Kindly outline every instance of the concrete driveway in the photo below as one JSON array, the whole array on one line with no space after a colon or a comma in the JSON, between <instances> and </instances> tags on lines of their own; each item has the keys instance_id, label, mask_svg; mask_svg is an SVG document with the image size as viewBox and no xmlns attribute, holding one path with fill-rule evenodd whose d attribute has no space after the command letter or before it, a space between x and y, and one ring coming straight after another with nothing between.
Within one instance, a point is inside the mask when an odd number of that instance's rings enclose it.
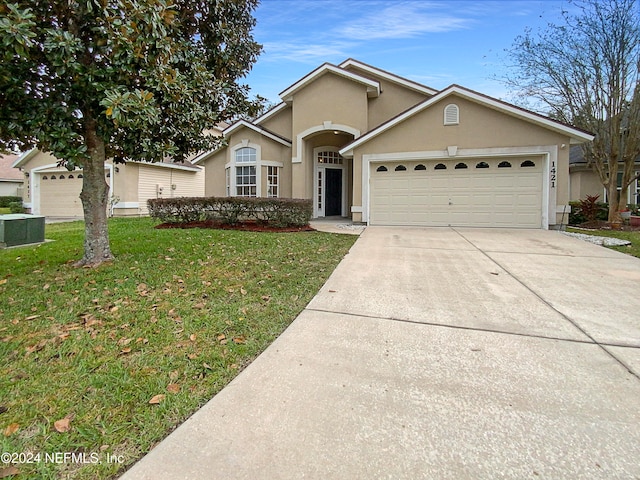
<instances>
[{"instance_id":1,"label":"concrete driveway","mask_svg":"<svg viewBox=\"0 0 640 480\"><path fill-rule=\"evenodd\" d=\"M225 389L124 475L123 479L501 479L640 479L640 260L551 231L432 228L368 227L319 293L280 338Z\"/></svg>"}]
</instances>

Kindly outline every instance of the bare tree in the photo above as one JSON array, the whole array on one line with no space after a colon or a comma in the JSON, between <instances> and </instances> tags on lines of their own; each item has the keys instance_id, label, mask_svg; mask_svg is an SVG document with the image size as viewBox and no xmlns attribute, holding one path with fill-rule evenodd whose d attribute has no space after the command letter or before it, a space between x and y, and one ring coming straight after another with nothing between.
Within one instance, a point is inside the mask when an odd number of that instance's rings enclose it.
<instances>
[{"instance_id":1,"label":"bare tree","mask_svg":"<svg viewBox=\"0 0 640 480\"><path fill-rule=\"evenodd\" d=\"M506 83L523 95L539 101L548 115L594 133L594 142L583 145L585 159L598 175L608 194L610 222L619 220L619 211L625 209L629 186L636 178L634 163L640 154L640 28L637 0L570 0L569 9L563 11L561 23L548 23L545 29L534 33L529 29L515 40L509 54L514 63L512 73L506 79ZM622 174L622 188L618 196L618 173Z\"/></svg>"}]
</instances>

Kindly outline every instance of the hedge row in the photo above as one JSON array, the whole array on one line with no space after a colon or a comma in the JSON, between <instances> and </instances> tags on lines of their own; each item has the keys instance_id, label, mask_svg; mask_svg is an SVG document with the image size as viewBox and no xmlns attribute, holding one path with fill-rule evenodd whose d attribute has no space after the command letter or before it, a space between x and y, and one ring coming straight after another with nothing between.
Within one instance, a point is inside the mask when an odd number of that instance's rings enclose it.
<instances>
[{"instance_id":1,"label":"hedge row","mask_svg":"<svg viewBox=\"0 0 640 480\"><path fill-rule=\"evenodd\" d=\"M150 216L166 223L186 223L213 220L232 225L242 221L253 221L277 227L298 227L308 225L313 213L312 201L303 199L257 198L245 197L182 197L166 199L148 199L148 207Z\"/></svg>"},{"instance_id":2,"label":"hedge row","mask_svg":"<svg viewBox=\"0 0 640 480\"><path fill-rule=\"evenodd\" d=\"M587 214L586 216L582 209L582 201L572 201L568 203L571 205L571 212L569 216L569 225L579 225L588 221ZM600 202L595 202L596 213L595 220L608 221L608 216L609 207L608 203ZM628 207L634 215L640 213L640 205L631 204Z\"/></svg>"},{"instance_id":3,"label":"hedge row","mask_svg":"<svg viewBox=\"0 0 640 480\"><path fill-rule=\"evenodd\" d=\"M14 203L18 202L22 205L22 197L18 196L0 196L0 208L9 208L11 203Z\"/></svg>"}]
</instances>

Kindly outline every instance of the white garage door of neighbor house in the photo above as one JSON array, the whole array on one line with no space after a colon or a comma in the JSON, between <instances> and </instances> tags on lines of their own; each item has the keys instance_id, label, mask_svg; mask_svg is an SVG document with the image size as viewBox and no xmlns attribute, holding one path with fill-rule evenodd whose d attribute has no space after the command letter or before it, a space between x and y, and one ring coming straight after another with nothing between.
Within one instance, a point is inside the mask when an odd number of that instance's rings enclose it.
<instances>
[{"instance_id":1,"label":"white garage door of neighbor house","mask_svg":"<svg viewBox=\"0 0 640 480\"><path fill-rule=\"evenodd\" d=\"M60 216L64 217L77 216L83 216L82 204L79 197L82 187L82 172L46 172L40 173L40 215L49 216Z\"/></svg>"},{"instance_id":2,"label":"white garage door of neighbor house","mask_svg":"<svg viewBox=\"0 0 640 480\"><path fill-rule=\"evenodd\" d=\"M370 201L370 224L378 225L458 226L542 228L542 179L543 161L539 158L500 159L468 159L437 161L421 161L376 163L371 164Z\"/></svg>"}]
</instances>

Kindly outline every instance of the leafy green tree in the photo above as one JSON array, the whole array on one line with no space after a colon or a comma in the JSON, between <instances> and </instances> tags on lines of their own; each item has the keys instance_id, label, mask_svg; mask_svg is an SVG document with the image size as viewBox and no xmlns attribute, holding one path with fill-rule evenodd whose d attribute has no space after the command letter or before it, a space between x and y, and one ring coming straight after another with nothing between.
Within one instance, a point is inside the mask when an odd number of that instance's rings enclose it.
<instances>
[{"instance_id":1,"label":"leafy green tree","mask_svg":"<svg viewBox=\"0 0 640 480\"><path fill-rule=\"evenodd\" d=\"M81 198L85 217L84 256L79 265L96 265L113 258L110 248L107 227L108 186L104 177L104 162L111 157L116 163L130 160L155 162L169 157L179 162L189 155L215 147L217 138L203 134L218 122L251 113L258 103L247 100L248 87L240 83L258 57L262 47L251 37L255 21L252 14L259 0L14 0L0 4L0 149L23 150L34 147L52 154L69 169L78 167L84 170Z\"/></svg>"},{"instance_id":2,"label":"leafy green tree","mask_svg":"<svg viewBox=\"0 0 640 480\"><path fill-rule=\"evenodd\" d=\"M526 97L537 99L552 117L582 128L595 134L594 142L583 146L585 158L598 175L608 194L609 206L609 221L619 220L618 212L625 209L629 185L636 179L634 162L640 155L640 16L637 0L577 0L569 3L571 10L564 11L561 21L549 24L540 32L529 31L517 38L509 52L515 68L506 82ZM623 190L618 194L619 176Z\"/></svg>"}]
</instances>

